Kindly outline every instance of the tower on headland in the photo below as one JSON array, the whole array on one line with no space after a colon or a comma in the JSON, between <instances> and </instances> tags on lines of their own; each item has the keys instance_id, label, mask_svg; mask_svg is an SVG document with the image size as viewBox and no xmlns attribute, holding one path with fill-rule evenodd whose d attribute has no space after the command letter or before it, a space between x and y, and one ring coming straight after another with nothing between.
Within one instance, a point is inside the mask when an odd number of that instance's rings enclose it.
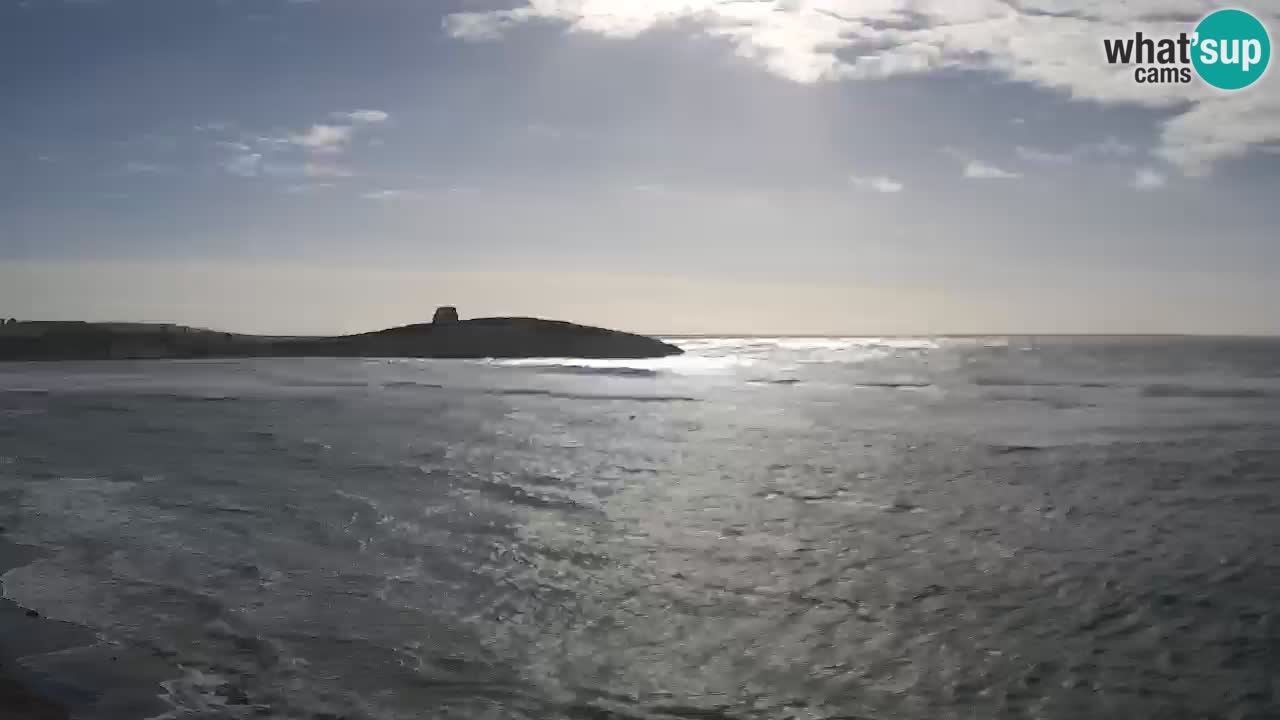
<instances>
[{"instance_id":1,"label":"tower on headland","mask_svg":"<svg viewBox=\"0 0 1280 720\"><path fill-rule=\"evenodd\" d=\"M456 307L450 306L442 306L437 308L434 314L432 324L447 324L459 322L459 316Z\"/></svg>"}]
</instances>

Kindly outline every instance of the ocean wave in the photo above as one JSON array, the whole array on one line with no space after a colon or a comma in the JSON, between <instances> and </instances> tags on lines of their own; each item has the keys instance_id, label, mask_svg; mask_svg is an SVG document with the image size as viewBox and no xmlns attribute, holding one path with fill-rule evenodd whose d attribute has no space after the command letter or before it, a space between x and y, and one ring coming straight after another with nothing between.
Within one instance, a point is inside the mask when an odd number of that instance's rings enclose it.
<instances>
[{"instance_id":1,"label":"ocean wave","mask_svg":"<svg viewBox=\"0 0 1280 720\"><path fill-rule=\"evenodd\" d=\"M341 380L310 380L293 379L289 380L281 380L276 383L281 387L296 388L366 388L371 386L370 381L357 380L353 381Z\"/></svg>"},{"instance_id":2,"label":"ocean wave","mask_svg":"<svg viewBox=\"0 0 1280 720\"><path fill-rule=\"evenodd\" d=\"M601 401L652 402L699 402L698 398L686 396L662 395L628 395L571 393L540 389L507 388L499 390L485 391L485 394L514 397L525 396L531 396L570 400Z\"/></svg>"},{"instance_id":3,"label":"ocean wave","mask_svg":"<svg viewBox=\"0 0 1280 720\"><path fill-rule=\"evenodd\" d=\"M682 375L697 375L716 374L755 364L757 360L739 353L717 354L690 354L650 359L615 360L611 359L549 358L506 359L486 361L490 366L528 369L550 373L560 373L582 375L599 375L627 377L653 377L667 374Z\"/></svg>"},{"instance_id":4,"label":"ocean wave","mask_svg":"<svg viewBox=\"0 0 1280 720\"><path fill-rule=\"evenodd\" d=\"M1051 387L1097 389L1117 387L1116 383L1093 381L1054 380L1043 380L1027 378L1013 378L997 376L980 376L972 379L974 385L986 387Z\"/></svg>"},{"instance_id":5,"label":"ocean wave","mask_svg":"<svg viewBox=\"0 0 1280 720\"><path fill-rule=\"evenodd\" d=\"M996 445L990 447L991 452L998 455L1005 455L1031 453L1041 452L1047 448L1028 445Z\"/></svg>"},{"instance_id":6,"label":"ocean wave","mask_svg":"<svg viewBox=\"0 0 1280 720\"><path fill-rule=\"evenodd\" d=\"M544 372L579 375L597 375L635 377L657 377L660 371L655 369L634 367L598 367L562 365L554 366L533 366Z\"/></svg>"},{"instance_id":7,"label":"ocean wave","mask_svg":"<svg viewBox=\"0 0 1280 720\"><path fill-rule=\"evenodd\" d=\"M232 402L241 398L230 395L220 395L212 394L206 395L183 393L150 392L152 393L139 393L139 397L152 400L163 400L178 403L203 403Z\"/></svg>"},{"instance_id":8,"label":"ocean wave","mask_svg":"<svg viewBox=\"0 0 1280 720\"><path fill-rule=\"evenodd\" d=\"M1218 399L1260 399L1275 396L1277 392L1261 388L1230 386L1197 386L1174 384L1154 384L1143 387L1142 394L1147 397L1158 398L1195 398Z\"/></svg>"},{"instance_id":9,"label":"ocean wave","mask_svg":"<svg viewBox=\"0 0 1280 720\"><path fill-rule=\"evenodd\" d=\"M482 491L490 498L503 504L543 510L559 510L573 512L594 510L595 508L565 494L538 488L527 488L520 485L500 482L493 482L484 484Z\"/></svg>"},{"instance_id":10,"label":"ocean wave","mask_svg":"<svg viewBox=\"0 0 1280 720\"><path fill-rule=\"evenodd\" d=\"M444 389L446 386L436 383L428 383L416 381L392 381L381 384L384 389Z\"/></svg>"},{"instance_id":11,"label":"ocean wave","mask_svg":"<svg viewBox=\"0 0 1280 720\"><path fill-rule=\"evenodd\" d=\"M95 401L93 402L86 402L78 406L79 410L83 411L107 413L120 414L125 414L137 412L137 408L122 405L110 402Z\"/></svg>"}]
</instances>

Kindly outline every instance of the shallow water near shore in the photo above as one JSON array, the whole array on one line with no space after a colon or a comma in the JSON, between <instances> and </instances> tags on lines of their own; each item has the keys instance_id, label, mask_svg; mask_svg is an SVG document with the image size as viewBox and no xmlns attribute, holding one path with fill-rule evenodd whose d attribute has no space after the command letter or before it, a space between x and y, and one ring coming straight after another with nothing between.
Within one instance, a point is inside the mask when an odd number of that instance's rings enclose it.
<instances>
[{"instance_id":1,"label":"shallow water near shore","mask_svg":"<svg viewBox=\"0 0 1280 720\"><path fill-rule=\"evenodd\" d=\"M32 548L3 575L5 597L42 617L0 613L2 648L42 693L59 698L88 718L652 718L656 719L1271 718L1280 715L1280 340L1103 338L1043 339L681 338L686 356L640 361L269 360L0 364L0 524L8 541ZM75 634L56 647L38 647L19 620Z\"/></svg>"}]
</instances>

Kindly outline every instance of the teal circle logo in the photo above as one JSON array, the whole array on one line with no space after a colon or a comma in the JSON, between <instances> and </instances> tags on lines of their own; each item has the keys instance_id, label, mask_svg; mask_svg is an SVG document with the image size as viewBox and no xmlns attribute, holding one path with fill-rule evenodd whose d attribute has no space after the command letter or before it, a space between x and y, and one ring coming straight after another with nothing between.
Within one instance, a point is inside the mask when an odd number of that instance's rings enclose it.
<instances>
[{"instance_id":1,"label":"teal circle logo","mask_svg":"<svg viewBox=\"0 0 1280 720\"><path fill-rule=\"evenodd\" d=\"M1211 86L1224 90L1238 90L1253 84L1263 75L1269 62L1271 46L1270 37L1264 25L1250 13L1235 9L1216 10L1197 24L1194 37L1193 64L1200 77Z\"/></svg>"}]
</instances>

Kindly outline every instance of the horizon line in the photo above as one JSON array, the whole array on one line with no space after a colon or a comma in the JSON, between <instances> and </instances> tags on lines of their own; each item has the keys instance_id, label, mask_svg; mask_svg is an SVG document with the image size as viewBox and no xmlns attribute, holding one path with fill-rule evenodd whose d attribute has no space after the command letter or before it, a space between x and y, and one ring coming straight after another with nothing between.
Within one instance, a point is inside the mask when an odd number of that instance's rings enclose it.
<instances>
[{"instance_id":1,"label":"horizon line","mask_svg":"<svg viewBox=\"0 0 1280 720\"><path fill-rule=\"evenodd\" d=\"M1270 333L1164 332L1046 332L1040 331L956 332L830 333L780 333L758 332L743 333L723 332L673 333L620 330L616 328L604 328L662 339L688 340L695 339L764 339L769 338L792 339L864 339L871 338L916 339L937 338L946 339L1007 338L1110 338L1225 339L1280 339L1280 332ZM112 325L147 325L179 327L210 332L277 337L303 337L294 333L250 333L189 325L173 321L75 320L56 320L22 319L17 323L78 323ZM466 320L505 319L519 316L468 317ZM560 321L581 324L572 321Z\"/></svg>"}]
</instances>

